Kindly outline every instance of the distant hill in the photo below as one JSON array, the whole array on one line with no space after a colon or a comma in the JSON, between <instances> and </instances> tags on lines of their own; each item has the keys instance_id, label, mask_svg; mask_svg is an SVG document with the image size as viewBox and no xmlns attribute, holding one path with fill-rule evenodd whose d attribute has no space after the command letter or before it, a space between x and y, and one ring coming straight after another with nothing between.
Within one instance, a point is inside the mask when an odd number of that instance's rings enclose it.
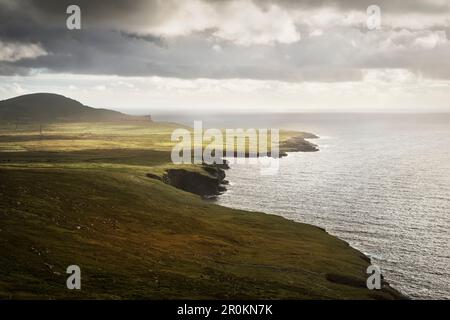
<instances>
[{"instance_id":1,"label":"distant hill","mask_svg":"<svg viewBox=\"0 0 450 320\"><path fill-rule=\"evenodd\" d=\"M0 121L15 122L85 122L122 121L151 121L151 116L133 116L111 110L94 108L84 105L77 101L58 94L44 93L38 93L24 95L5 100L0 101Z\"/></svg>"}]
</instances>

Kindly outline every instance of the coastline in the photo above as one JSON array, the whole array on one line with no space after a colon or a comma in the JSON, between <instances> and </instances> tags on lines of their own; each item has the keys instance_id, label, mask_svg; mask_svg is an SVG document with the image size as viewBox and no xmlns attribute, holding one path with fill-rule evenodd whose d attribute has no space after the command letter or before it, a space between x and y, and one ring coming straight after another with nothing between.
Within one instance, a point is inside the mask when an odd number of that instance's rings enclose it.
<instances>
[{"instance_id":1,"label":"coastline","mask_svg":"<svg viewBox=\"0 0 450 320\"><path fill-rule=\"evenodd\" d=\"M229 183L225 179L226 175L225 170L229 169L229 164L225 161L224 165L209 165L203 164L202 167L206 174L180 169L167 169L162 178L156 175L151 174L147 174L147 177L159 180L174 187L200 196L204 199L212 199L226 191L225 185ZM319 139L319 137L313 134L307 133L300 136L294 136L281 143L279 158L287 157L287 152L315 152L319 151L318 145L311 143L305 139ZM336 274L330 273L326 275L328 281L338 284L359 287L366 287L366 283L361 283L360 279ZM346 241L336 236L332 235L325 229L321 227L291 220L295 223L306 225L316 228L339 241L343 242L358 253L361 258L366 261L367 267L372 264L372 260L365 254L359 250L353 247ZM381 274L382 284L382 290L388 292L395 299L411 299L391 286L387 280ZM376 296L376 290L374 290L374 299L382 298Z\"/></svg>"},{"instance_id":2,"label":"coastline","mask_svg":"<svg viewBox=\"0 0 450 320\"><path fill-rule=\"evenodd\" d=\"M226 186L228 182L225 178L226 175L225 170L229 169L229 163L224 159L222 164L205 164L199 165L204 172L198 172L185 169L171 168L165 169L162 175L151 173L145 174L149 178L158 180L182 190L195 194L207 199L215 197L226 191ZM280 148L278 158L282 158L287 156L287 152L319 152L318 146L305 139L318 139L319 137L310 133L300 133L302 134L291 137L280 143ZM268 152L268 157L272 156L271 152ZM250 157L247 152L244 157ZM259 157L258 153L255 157Z\"/></svg>"},{"instance_id":3,"label":"coastline","mask_svg":"<svg viewBox=\"0 0 450 320\"><path fill-rule=\"evenodd\" d=\"M132 136L121 136L115 149L75 150L85 147L87 128L76 124L80 140L64 145L64 150L52 140L39 141L36 151L0 153L0 192L5 200L0 205L0 213L4 222L0 235L0 250L5 253L0 259L3 268L0 272L0 298L11 299L49 298L112 299L148 298L231 299L401 299L400 294L385 285L381 291L373 292L365 288L367 258L343 241L314 226L295 222L277 215L233 209L204 200L199 196L175 187L168 182L189 188L196 184L201 186L196 193L217 192L218 180L226 185L224 169L198 166L173 166L170 162L170 152L150 149L127 149L129 141L140 143L148 148L148 136L143 136L141 131ZM81 266L85 275L84 290L75 295L65 289L65 267L75 263ZM107 136L97 136L107 142L112 131L121 134L123 126L107 127ZM152 141L156 144L161 141L160 128ZM173 128L166 128L168 138ZM99 146L98 140L89 145ZM70 256L65 250L70 245Z\"/></svg>"}]
</instances>

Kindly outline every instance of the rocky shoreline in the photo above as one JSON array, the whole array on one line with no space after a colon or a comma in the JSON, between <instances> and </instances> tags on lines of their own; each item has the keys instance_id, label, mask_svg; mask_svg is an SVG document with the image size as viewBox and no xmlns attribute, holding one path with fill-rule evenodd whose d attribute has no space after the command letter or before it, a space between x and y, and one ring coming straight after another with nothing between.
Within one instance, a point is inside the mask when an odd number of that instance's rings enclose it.
<instances>
[{"instance_id":1,"label":"rocky shoreline","mask_svg":"<svg viewBox=\"0 0 450 320\"><path fill-rule=\"evenodd\" d=\"M302 136L295 136L286 140L280 144L280 155L283 154L283 156L287 155L287 152L316 152L320 150L317 145L305 139L316 139L320 137L310 134L306 134Z\"/></svg>"},{"instance_id":2,"label":"rocky shoreline","mask_svg":"<svg viewBox=\"0 0 450 320\"><path fill-rule=\"evenodd\" d=\"M206 173L197 172L184 169L167 169L162 177L151 173L147 173L147 177L159 180L165 183L173 186L177 188L200 196L207 199L215 197L226 191L226 186L228 182L225 178L226 175L225 170L229 168L227 161L225 159L223 164L202 164L201 168ZM300 136L295 136L288 139L280 144L279 158L287 156L287 152L315 152L319 151L318 146L305 139L316 139L320 137L310 133L304 133ZM269 151L268 156L273 156ZM251 156L246 153L245 157ZM257 153L256 157L260 156Z\"/></svg>"},{"instance_id":3,"label":"rocky shoreline","mask_svg":"<svg viewBox=\"0 0 450 320\"><path fill-rule=\"evenodd\" d=\"M202 169L206 173L191 171L184 169L167 169L162 177L152 174L147 174L147 177L159 180L165 183L173 186L177 188L200 196L204 198L210 198L216 196L227 190L225 186L229 182L224 179L226 175L224 169L229 167L227 164L223 165L211 165L203 164Z\"/></svg>"},{"instance_id":4,"label":"rocky shoreline","mask_svg":"<svg viewBox=\"0 0 450 320\"><path fill-rule=\"evenodd\" d=\"M182 169L167 169L162 177L148 173L147 177L156 179L180 189L200 196L206 199L214 198L222 193L226 191L227 180L225 180L226 175L225 170L229 168L228 164L224 159L224 164L203 164L202 167L206 174ZM312 134L305 134L302 136L296 136L289 139L280 144L280 149L279 158L287 156L287 152L315 152L319 151L318 146L305 139L317 139L318 137ZM355 278L345 277L335 274L327 274L326 277L329 281L334 283L357 287L366 287L366 283ZM389 292L394 299L407 299L409 298L393 288L382 276L382 290ZM361 258L371 265L371 259L360 251ZM377 295L375 290L372 296L375 299L382 298ZM320 228L327 233L326 229Z\"/></svg>"}]
</instances>

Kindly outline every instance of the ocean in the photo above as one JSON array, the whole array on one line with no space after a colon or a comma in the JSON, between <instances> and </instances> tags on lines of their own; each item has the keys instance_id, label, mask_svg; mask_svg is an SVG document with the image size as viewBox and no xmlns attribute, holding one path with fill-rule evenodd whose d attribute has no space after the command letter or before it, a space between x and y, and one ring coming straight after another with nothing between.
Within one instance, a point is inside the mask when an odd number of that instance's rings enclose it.
<instances>
[{"instance_id":1,"label":"ocean","mask_svg":"<svg viewBox=\"0 0 450 320\"><path fill-rule=\"evenodd\" d=\"M166 117L166 119L191 124L193 120L203 120L207 127L234 127L281 128L312 132L321 138L310 141L319 145L320 151L312 153L291 153L281 159L278 174L271 176L257 174L260 170L249 164L233 164L226 174L230 184L227 192L218 197L217 204L229 207L277 214L292 220L322 227L367 255L380 267L385 278L394 287L413 299L450 299L450 114L275 114L257 115L246 114L242 115L200 116Z\"/></svg>"}]
</instances>

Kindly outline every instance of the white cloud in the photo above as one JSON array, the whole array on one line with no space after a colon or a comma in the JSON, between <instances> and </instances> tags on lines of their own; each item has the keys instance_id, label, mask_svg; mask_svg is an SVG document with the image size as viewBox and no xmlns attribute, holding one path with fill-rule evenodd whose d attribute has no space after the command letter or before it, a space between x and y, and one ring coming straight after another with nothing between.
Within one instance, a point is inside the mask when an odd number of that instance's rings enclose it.
<instances>
[{"instance_id":1,"label":"white cloud","mask_svg":"<svg viewBox=\"0 0 450 320\"><path fill-rule=\"evenodd\" d=\"M95 90L100 91L105 91L107 89L105 85L98 85L94 87Z\"/></svg>"},{"instance_id":2,"label":"white cloud","mask_svg":"<svg viewBox=\"0 0 450 320\"><path fill-rule=\"evenodd\" d=\"M437 31L421 37L416 38L414 41L414 45L420 48L428 49L432 49L439 45L447 43L446 33L443 31Z\"/></svg>"},{"instance_id":3,"label":"white cloud","mask_svg":"<svg viewBox=\"0 0 450 320\"><path fill-rule=\"evenodd\" d=\"M24 77L0 77L0 99L9 98L18 94L50 91L71 97L91 106L112 108L127 112L131 110L149 114L156 110L177 111L207 110L211 112L242 111L395 111L448 111L448 101L450 97L450 81L440 80L428 80L417 76L405 69L366 69L362 81L352 81L327 83L321 82L306 82L298 83L278 81L239 79L216 80L212 79L186 79L151 77L134 77L46 74ZM100 87L105 88L114 87L114 90L96 90ZM76 86L77 90L70 90L70 85ZM131 84L115 86L124 83Z\"/></svg>"},{"instance_id":4,"label":"white cloud","mask_svg":"<svg viewBox=\"0 0 450 320\"><path fill-rule=\"evenodd\" d=\"M230 41L240 45L248 46L254 44L292 43L300 40L301 36L296 27L293 16L286 10L276 5L270 5L268 8L264 9L256 5L250 0L234 0L221 3L206 2L198 0L191 1L180 1L171 14L157 24L147 26L144 31L157 35L168 37L185 36L195 32L201 32L207 30L212 30L212 35L220 39Z\"/></svg>"},{"instance_id":5,"label":"white cloud","mask_svg":"<svg viewBox=\"0 0 450 320\"><path fill-rule=\"evenodd\" d=\"M0 61L4 61L13 62L18 61L24 59L32 59L40 56L47 55L47 53L44 49L40 44L27 43L9 42L5 42L0 40Z\"/></svg>"},{"instance_id":6,"label":"white cloud","mask_svg":"<svg viewBox=\"0 0 450 320\"><path fill-rule=\"evenodd\" d=\"M309 34L310 37L315 37L323 35L323 31L320 29L316 29L311 32Z\"/></svg>"},{"instance_id":7,"label":"white cloud","mask_svg":"<svg viewBox=\"0 0 450 320\"><path fill-rule=\"evenodd\" d=\"M363 81L370 82L392 83L397 84L413 83L417 83L417 82L422 79L410 71L406 69L367 69L363 71Z\"/></svg>"},{"instance_id":8,"label":"white cloud","mask_svg":"<svg viewBox=\"0 0 450 320\"><path fill-rule=\"evenodd\" d=\"M220 45L216 44L215 43L212 47L212 48L214 51L219 53L222 52L222 47Z\"/></svg>"}]
</instances>

